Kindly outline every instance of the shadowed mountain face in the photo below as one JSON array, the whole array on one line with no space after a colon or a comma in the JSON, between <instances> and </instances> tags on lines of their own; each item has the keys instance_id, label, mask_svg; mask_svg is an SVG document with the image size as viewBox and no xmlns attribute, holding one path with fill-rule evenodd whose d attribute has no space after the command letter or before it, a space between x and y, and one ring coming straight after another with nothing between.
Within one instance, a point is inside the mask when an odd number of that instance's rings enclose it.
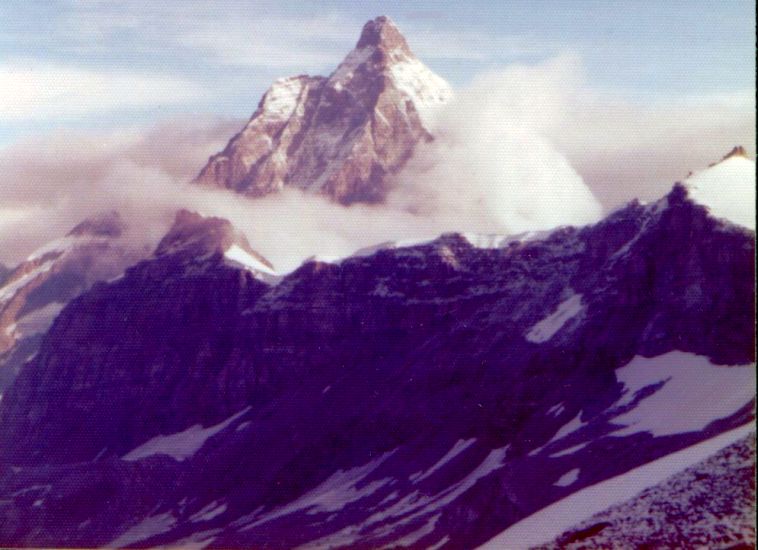
<instances>
[{"instance_id":1,"label":"shadowed mountain face","mask_svg":"<svg viewBox=\"0 0 758 550\"><path fill-rule=\"evenodd\" d=\"M405 164L419 141L431 139L430 126L435 110L452 98L452 91L448 84L422 64L413 54L395 25L387 17L379 17L366 24L355 48L329 77L298 76L277 80L261 99L260 104L245 128L231 140L225 149L212 157L196 179L198 183L229 188L248 195L258 196L293 187L324 195L342 204L381 201L389 190L389 177Z\"/></svg>"},{"instance_id":2,"label":"shadowed mountain face","mask_svg":"<svg viewBox=\"0 0 758 550\"><path fill-rule=\"evenodd\" d=\"M279 280L264 276L270 266L239 240L227 222L183 213L154 256L128 269L121 279L94 287L62 310L39 349L0 404L0 499L5 505L0 541L17 545L113 546L206 543L214 547L292 548L476 546L519 519L572 492L752 419L755 376L748 364L754 362L754 233L713 218L678 185L667 196L650 206L633 203L592 227L560 229L536 239L491 242L455 233L412 247L388 247L334 264L311 262ZM728 404L711 410L695 388L706 383L701 371L711 376L714 394ZM677 417L664 417L660 397L672 391L684 394ZM663 375L638 366L648 360L669 366Z\"/></svg>"}]
</instances>

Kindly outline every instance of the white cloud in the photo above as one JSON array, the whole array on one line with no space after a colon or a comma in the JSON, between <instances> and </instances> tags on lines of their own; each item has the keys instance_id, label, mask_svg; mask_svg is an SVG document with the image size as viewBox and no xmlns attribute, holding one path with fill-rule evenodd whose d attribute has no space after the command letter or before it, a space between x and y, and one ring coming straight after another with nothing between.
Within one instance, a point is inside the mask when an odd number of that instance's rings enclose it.
<instances>
[{"instance_id":1,"label":"white cloud","mask_svg":"<svg viewBox=\"0 0 758 550\"><path fill-rule=\"evenodd\" d=\"M253 200L222 190L212 190L186 184L241 126L243 122L190 119L165 123L150 130L130 129L99 135L64 133L0 150L0 255L0 261L15 262L41 244L59 236L90 214L117 207L132 224L135 244L154 246L180 206L228 218L246 232L252 245L282 269L292 268L310 254L340 255L387 240L434 236L445 231L510 232L589 222L601 214L592 192L608 207L641 195L649 199L666 193L676 178L660 175L699 169L718 159L740 140L753 152L755 119L751 99L738 95L715 98L686 98L666 103L636 103L593 89L584 83L582 65L575 56L563 56L538 65L513 67L479 76L440 117L435 131L438 139L421 149L399 178L403 188L392 194L386 205L344 207L295 191Z\"/></svg>"},{"instance_id":2,"label":"white cloud","mask_svg":"<svg viewBox=\"0 0 758 550\"><path fill-rule=\"evenodd\" d=\"M336 65L352 46L364 21L355 20L338 12L323 11L315 15L283 15L279 6L264 2L183 2L181 10L154 2L135 1L125 5L95 2L77 3L65 14L57 27L60 41L76 51L88 51L99 47L105 51L129 46L144 52L182 54L194 57L194 61L201 64L286 70L313 71Z\"/></svg>"},{"instance_id":3,"label":"white cloud","mask_svg":"<svg viewBox=\"0 0 758 550\"><path fill-rule=\"evenodd\" d=\"M534 67L514 66L503 71L480 76L468 87L458 93L457 99L442 112L434 130L436 138L431 144L421 147L407 168L400 176L400 187L389 199L392 204L430 216L449 229L465 229L487 232L510 233L547 229L562 225L582 225L598 220L602 210L592 193L566 159L543 135L543 130L566 116L566 101L563 90L574 85L580 71L579 60L572 56L563 56Z\"/></svg>"},{"instance_id":4,"label":"white cloud","mask_svg":"<svg viewBox=\"0 0 758 550\"><path fill-rule=\"evenodd\" d=\"M197 86L185 80L163 76L119 71L99 71L71 66L38 65L15 62L0 65L0 121L9 121L47 119L59 120L112 111L139 109L164 105L183 104L200 98L203 93Z\"/></svg>"},{"instance_id":5,"label":"white cloud","mask_svg":"<svg viewBox=\"0 0 758 550\"><path fill-rule=\"evenodd\" d=\"M423 25L409 21L397 22L406 37L411 48L418 57L424 60L442 59L448 60L484 62L501 62L527 56L542 58L557 54L561 51L567 49L569 45L521 34L491 34L487 32L463 30L455 27L441 28L436 25Z\"/></svg>"},{"instance_id":6,"label":"white cloud","mask_svg":"<svg viewBox=\"0 0 758 550\"><path fill-rule=\"evenodd\" d=\"M566 90L564 95L567 100L564 114L543 132L569 160L606 208L612 208L635 197L648 201L665 193L674 182L684 179L690 171L702 168L718 160L736 145L744 145L751 155L755 155L755 90L727 94L633 100L611 93L594 90L582 81L577 86Z\"/></svg>"}]
</instances>

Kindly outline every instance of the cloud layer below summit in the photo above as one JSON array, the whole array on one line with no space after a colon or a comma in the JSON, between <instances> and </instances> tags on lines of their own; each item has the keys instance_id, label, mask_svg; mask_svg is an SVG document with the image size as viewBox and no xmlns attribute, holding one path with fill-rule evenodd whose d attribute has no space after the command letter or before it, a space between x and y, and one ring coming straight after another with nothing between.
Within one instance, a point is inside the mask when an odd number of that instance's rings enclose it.
<instances>
[{"instance_id":1,"label":"cloud layer below summit","mask_svg":"<svg viewBox=\"0 0 758 550\"><path fill-rule=\"evenodd\" d=\"M450 230L499 233L551 228L557 225L589 223L609 209L635 197L650 199L664 194L675 180L718 159L734 145L742 142L752 156L755 151L755 112L752 94L690 98L675 101L636 103L585 84L582 65L575 56L562 56L537 65L512 67L478 76L437 119L435 142L421 147L399 179L400 187L384 205L343 207L294 191L253 201L228 192L187 185L212 153L220 150L243 122L203 118L168 121L146 130L132 129L101 134L61 133L0 149L0 260L8 265L18 261L38 246L63 234L85 217L112 208L120 209L133 228L130 235L136 247L152 247L180 206L228 218L246 232L252 245L282 269L290 269L309 255L341 255L386 240L432 236Z\"/></svg>"}]
</instances>

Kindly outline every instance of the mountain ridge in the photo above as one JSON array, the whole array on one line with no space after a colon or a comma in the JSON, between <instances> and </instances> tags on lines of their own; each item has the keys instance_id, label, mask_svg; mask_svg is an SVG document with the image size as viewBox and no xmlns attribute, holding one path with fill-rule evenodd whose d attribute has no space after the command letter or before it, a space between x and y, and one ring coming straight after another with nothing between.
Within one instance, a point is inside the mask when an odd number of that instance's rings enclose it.
<instances>
[{"instance_id":1,"label":"mountain ridge","mask_svg":"<svg viewBox=\"0 0 758 550\"><path fill-rule=\"evenodd\" d=\"M107 545L158 514L167 526L132 540L151 545L176 543L206 532L217 546L259 546L273 539L287 546L382 545L405 538L422 547L447 538L451 548L484 542L513 522L578 489L746 422L754 413L748 384L743 401L706 418L697 430L660 436L641 431L618 435L618 420L636 412L669 382L651 380L640 390L627 390L615 372L637 357L661 357L675 349L689 357L710 357L708 369L729 368L737 377L748 377L754 357L751 296L755 233L714 218L678 184L666 197L650 205L633 203L591 227L557 229L541 239L505 242L500 248L476 248L465 236L453 234L408 248L382 249L333 264L308 262L273 286L201 247L195 255L158 254L128 269L122 279L100 284L70 303L58 317L35 358L26 366L0 407L0 497L45 484L54 487L47 496L13 500L15 512L28 519L0 530L3 540L42 545L52 543L23 527L51 520L69 545ZM186 441L194 451L180 461L171 457L171 442ZM141 485L166 486L164 479L175 479L159 504ZM570 485L555 484L577 466L584 472ZM206 508L218 512L208 523L189 520ZM340 494L338 510L324 494ZM568 301L579 306L558 316ZM110 510L107 519L91 507ZM541 337L529 338L538 325ZM87 518L92 526L77 528Z\"/></svg>"}]
</instances>

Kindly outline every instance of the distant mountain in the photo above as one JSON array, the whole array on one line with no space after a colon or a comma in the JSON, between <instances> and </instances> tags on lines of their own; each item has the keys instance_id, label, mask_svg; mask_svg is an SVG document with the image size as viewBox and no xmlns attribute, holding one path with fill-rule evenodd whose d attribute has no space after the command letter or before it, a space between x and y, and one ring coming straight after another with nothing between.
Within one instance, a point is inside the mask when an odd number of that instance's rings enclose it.
<instances>
[{"instance_id":1,"label":"distant mountain","mask_svg":"<svg viewBox=\"0 0 758 550\"><path fill-rule=\"evenodd\" d=\"M298 76L277 80L264 95L251 119L238 135L233 137L224 150L211 158L196 180L200 184L229 188L248 195L259 196L292 187L324 195L342 204L382 201L389 188L389 177L400 169L411 156L417 143L431 139L431 122L435 110L452 98L452 91L449 85L420 62L410 50L406 41L392 21L380 16L366 24L355 48L329 77Z\"/></svg>"},{"instance_id":2,"label":"distant mountain","mask_svg":"<svg viewBox=\"0 0 758 550\"><path fill-rule=\"evenodd\" d=\"M65 237L54 241L36 251L20 264L0 277L0 395L15 376L23 363L35 353L41 338L66 303L98 281L105 280L120 274L125 267L138 259L138 254L123 247L118 240L125 228L125 224L117 212L111 212L84 221L71 230Z\"/></svg>"},{"instance_id":3,"label":"distant mountain","mask_svg":"<svg viewBox=\"0 0 758 550\"><path fill-rule=\"evenodd\" d=\"M0 404L0 540L7 544L41 546L151 546L348 548L353 547L472 548L531 514L582 489L751 421L754 415L754 232L714 217L680 185L654 204L632 203L594 226L561 229L524 239L486 239L454 234L413 246L381 247L335 263L311 261L287 276L261 277L268 265L224 221L183 213L152 257L129 268L120 279L96 285L65 307Z\"/></svg>"}]
</instances>

